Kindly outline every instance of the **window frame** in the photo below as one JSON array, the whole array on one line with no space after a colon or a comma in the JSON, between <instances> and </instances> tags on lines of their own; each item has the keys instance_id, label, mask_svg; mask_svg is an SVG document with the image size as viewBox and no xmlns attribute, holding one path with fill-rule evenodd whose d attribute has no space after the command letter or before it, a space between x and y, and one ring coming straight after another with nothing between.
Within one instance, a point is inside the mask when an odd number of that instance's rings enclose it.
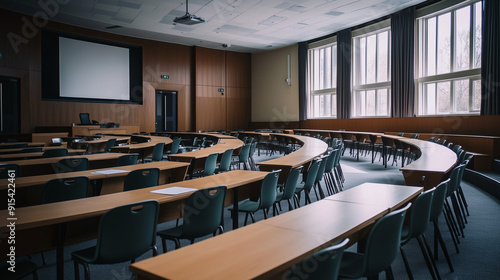
<instances>
[{"instance_id":1,"label":"window frame","mask_svg":"<svg viewBox=\"0 0 500 280\"><path fill-rule=\"evenodd\" d=\"M390 20L385 21L354 32L353 33L352 41L353 49L351 61L352 61L352 93L351 91L352 105L351 118L386 118L391 116L391 96L392 92L391 83L391 59L392 61L391 52L391 33ZM375 90L375 110L378 111L378 90L385 89L387 90L387 106L386 110L387 114L382 115L382 114L368 115L366 114L367 108L366 96L368 91ZM378 51L379 45L379 33L388 32L387 35L387 81L382 82L378 82L379 70L379 62L378 64L379 55ZM371 83L367 83L367 68L368 55L367 57L368 48L366 48L368 37L376 35L375 44L376 47L375 52L375 82ZM358 59L360 50L359 43L362 38L365 38L364 58L365 62L365 83L362 85L361 76L358 72L361 67L361 59ZM362 108L363 103L362 98L358 97L362 94L366 95L365 96L364 108Z\"/></svg>"},{"instance_id":2,"label":"window frame","mask_svg":"<svg viewBox=\"0 0 500 280\"><path fill-rule=\"evenodd\" d=\"M432 7L427 11L417 14L416 23L416 53L415 51L416 66L415 73L418 75L415 80L415 103L417 116L439 116L462 115L468 116L480 114L480 109L474 109L474 81L481 80L481 66L474 68L474 43L476 36L476 4L481 2L481 0L467 0L463 1L449 0L436 7ZM455 37L456 29L456 11L468 6L470 7L469 38L469 69L461 70L457 70L455 58L457 54ZM437 40L438 36L438 17L450 13L450 72L438 74L438 44ZM437 84L444 82L450 82L450 104L451 112L438 112L438 100L434 102L435 113L428 113L429 106L426 100L428 93L425 88L428 84L433 83ZM468 112L455 111L454 81L469 80L469 108ZM428 75L429 52L427 45L429 37L428 35L428 20L432 18L436 18L435 45L434 75ZM435 94L437 97L437 90Z\"/></svg>"},{"instance_id":3,"label":"window frame","mask_svg":"<svg viewBox=\"0 0 500 280\"><path fill-rule=\"evenodd\" d=\"M336 77L337 73L337 46L336 35L325 40L309 45L308 52L307 88L308 112L307 110L308 119L336 119L337 117L336 105L337 97L337 81ZM313 55L315 50L331 48L331 62L332 84L330 88L314 89L314 81L315 61ZM330 101L330 115L328 116L317 114L315 109L314 111L315 103L315 98L329 95Z\"/></svg>"}]
</instances>

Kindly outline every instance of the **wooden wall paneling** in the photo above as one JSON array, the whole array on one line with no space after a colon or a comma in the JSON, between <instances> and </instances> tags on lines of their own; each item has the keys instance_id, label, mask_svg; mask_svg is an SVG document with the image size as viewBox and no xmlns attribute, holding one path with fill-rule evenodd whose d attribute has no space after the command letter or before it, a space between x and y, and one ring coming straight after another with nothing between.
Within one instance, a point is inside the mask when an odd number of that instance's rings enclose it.
<instances>
[{"instance_id":1,"label":"wooden wall paneling","mask_svg":"<svg viewBox=\"0 0 500 280\"><path fill-rule=\"evenodd\" d=\"M227 87L226 95L227 105L227 129L230 130L243 129L247 129L249 123L251 119L251 93L250 88Z\"/></svg>"},{"instance_id":2,"label":"wooden wall paneling","mask_svg":"<svg viewBox=\"0 0 500 280\"><path fill-rule=\"evenodd\" d=\"M225 52L220 50L216 50L199 47L196 47L196 85L212 86L219 87L225 87Z\"/></svg>"},{"instance_id":3,"label":"wooden wall paneling","mask_svg":"<svg viewBox=\"0 0 500 280\"><path fill-rule=\"evenodd\" d=\"M196 71L195 69L196 91L196 130L226 130L226 95L218 91L221 88L225 89L225 55L224 51L196 47L195 54Z\"/></svg>"},{"instance_id":4,"label":"wooden wall paneling","mask_svg":"<svg viewBox=\"0 0 500 280\"><path fill-rule=\"evenodd\" d=\"M196 86L196 130L226 130L226 99L225 95L221 95L218 91L219 87L209 86Z\"/></svg>"},{"instance_id":5,"label":"wooden wall paneling","mask_svg":"<svg viewBox=\"0 0 500 280\"><path fill-rule=\"evenodd\" d=\"M226 86L228 87L251 88L251 55L248 53L244 53L232 52L226 51Z\"/></svg>"}]
</instances>

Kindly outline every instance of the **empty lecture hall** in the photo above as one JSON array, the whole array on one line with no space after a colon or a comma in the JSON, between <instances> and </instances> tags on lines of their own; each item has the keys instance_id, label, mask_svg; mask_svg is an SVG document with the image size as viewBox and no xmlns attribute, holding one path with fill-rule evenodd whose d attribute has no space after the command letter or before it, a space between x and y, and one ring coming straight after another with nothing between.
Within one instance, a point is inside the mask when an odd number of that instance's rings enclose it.
<instances>
[{"instance_id":1,"label":"empty lecture hall","mask_svg":"<svg viewBox=\"0 0 500 280\"><path fill-rule=\"evenodd\" d=\"M500 0L109 0L77 1L59 0L1 0L0 13L0 279L229 280L266 279L280 280L381 279L455 280L460 279L496 279L500 274L500 65Z\"/></svg>"}]
</instances>

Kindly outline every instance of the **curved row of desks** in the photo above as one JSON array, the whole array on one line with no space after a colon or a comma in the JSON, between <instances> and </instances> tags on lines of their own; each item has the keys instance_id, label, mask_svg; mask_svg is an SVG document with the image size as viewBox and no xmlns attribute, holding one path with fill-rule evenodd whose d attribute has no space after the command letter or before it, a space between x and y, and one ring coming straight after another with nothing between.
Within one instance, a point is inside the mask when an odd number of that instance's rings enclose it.
<instances>
[{"instance_id":1,"label":"curved row of desks","mask_svg":"<svg viewBox=\"0 0 500 280\"><path fill-rule=\"evenodd\" d=\"M445 146L429 141L409 138L400 136L386 135L382 133L349 131L331 130L294 130L298 132L307 132L311 134L319 134L334 138L339 137L345 140L350 140L359 143L364 142L369 139L372 144L378 141L384 145L393 145L394 141L400 141L405 149L419 153L419 157L410 164L400 168L405 179L406 184L410 186L422 186L426 189L434 187L446 177L455 165L457 160L457 155L450 149ZM424 180L421 179L425 176Z\"/></svg>"},{"instance_id":2,"label":"curved row of desks","mask_svg":"<svg viewBox=\"0 0 500 280\"><path fill-rule=\"evenodd\" d=\"M189 195L171 196L152 194L150 190L176 186L182 186L198 189L218 185L227 185L232 194L227 197L226 205L232 204L237 211L237 202L250 197L257 198L260 187L260 182L268 172L248 171L232 171L222 174L134 191L122 192L79 200L78 203L66 202L17 208L14 217L21 217L16 222L16 254L21 255L34 253L56 247L58 259L57 266L59 280L63 278L63 261L62 257L64 245L94 238L99 220L103 213L116 206L148 199L154 199L160 201L160 222L179 218L182 201ZM260 163L260 170L281 169L285 172L297 166L306 164L327 150L327 145L321 140L305 136L291 135L285 135L303 146L300 149L284 157ZM243 145L242 141L232 137L219 137L217 144L199 151L194 151L179 155L175 159L180 161L202 158L213 152L221 153L228 148L237 148ZM253 225L237 231L222 235L213 241L209 240L198 244L225 242L233 235L240 237L247 235L252 236L252 240L269 230L274 231L273 235L279 236L275 231L277 227L266 222ZM350 235L371 224L377 218L387 211L391 207L385 207L373 212L352 226L345 235ZM313 248L321 247L331 243L334 239L326 239L318 243L308 244L307 249L278 267L283 268L305 257L312 252ZM8 210L0 210L0 223L0 233L9 233L8 218L12 217ZM292 215L298 215L295 219L303 218L307 220L308 215L301 216L301 212L291 211L287 216L281 215L276 218L285 220ZM415 142L422 150L422 157L413 163L418 163L424 155L426 150L434 149L426 143ZM9 250L6 242L0 242L1 252L6 254ZM421 170L413 171L409 168L408 172L413 173L421 171L428 172L436 172L422 166ZM422 189L417 187L412 194L403 200L410 199L419 193ZM238 227L238 215L233 215L233 229ZM43 240L39 241L34 245L32 236L43 236ZM329 199L319 204L326 208L334 199ZM190 250L205 246L195 244ZM431 164L433 162L424 158L423 163ZM299 233L304 238L312 233ZM357 213L353 208L349 213ZM311 209L320 206L307 206ZM225 241L219 241L221 237ZM170 253L163 256L171 256Z\"/></svg>"}]
</instances>

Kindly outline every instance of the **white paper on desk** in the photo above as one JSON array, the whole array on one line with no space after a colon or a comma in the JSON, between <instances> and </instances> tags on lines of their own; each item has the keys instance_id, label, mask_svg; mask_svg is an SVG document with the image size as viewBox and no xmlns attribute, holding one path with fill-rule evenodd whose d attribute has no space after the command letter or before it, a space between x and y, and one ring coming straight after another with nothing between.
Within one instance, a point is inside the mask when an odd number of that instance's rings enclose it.
<instances>
[{"instance_id":1,"label":"white paper on desk","mask_svg":"<svg viewBox=\"0 0 500 280\"><path fill-rule=\"evenodd\" d=\"M92 172L92 174L105 174L103 175L111 174L122 173L127 172L129 171L117 169L106 169L108 170L104 170L96 171Z\"/></svg>"},{"instance_id":2,"label":"white paper on desk","mask_svg":"<svg viewBox=\"0 0 500 280\"><path fill-rule=\"evenodd\" d=\"M176 195L185 193L190 192L192 192L198 190L193 188L177 187L170 187L168 188L167 188L151 191L151 193L163 194L170 195Z\"/></svg>"}]
</instances>

